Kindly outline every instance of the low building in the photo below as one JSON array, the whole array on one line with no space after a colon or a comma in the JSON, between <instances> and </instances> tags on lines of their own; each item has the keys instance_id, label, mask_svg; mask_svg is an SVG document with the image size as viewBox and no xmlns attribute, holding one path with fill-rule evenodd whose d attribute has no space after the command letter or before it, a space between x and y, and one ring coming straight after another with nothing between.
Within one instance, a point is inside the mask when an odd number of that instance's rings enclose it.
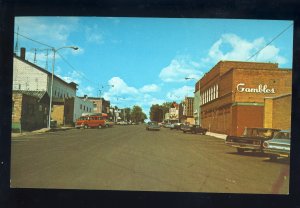
<instances>
[{"instance_id":1,"label":"low building","mask_svg":"<svg viewBox=\"0 0 300 208\"><path fill-rule=\"evenodd\" d=\"M292 99L291 94L285 94L287 95L283 95L275 97L266 97L264 101L264 127L267 128L271 128L282 129L287 130L291 128L291 104Z\"/></svg>"},{"instance_id":2,"label":"low building","mask_svg":"<svg viewBox=\"0 0 300 208\"><path fill-rule=\"evenodd\" d=\"M98 97L90 97L86 95L82 96L84 97L79 97L79 98L87 100L93 103L93 107L92 109L94 113L108 113L106 114L110 113L110 101L105 100L104 98Z\"/></svg>"},{"instance_id":3,"label":"low building","mask_svg":"<svg viewBox=\"0 0 300 208\"><path fill-rule=\"evenodd\" d=\"M49 96L46 91L32 91L14 90L12 97L12 129L15 130L15 129L25 131L30 131L48 127L47 126L48 121L49 105L50 100Z\"/></svg>"}]
</instances>

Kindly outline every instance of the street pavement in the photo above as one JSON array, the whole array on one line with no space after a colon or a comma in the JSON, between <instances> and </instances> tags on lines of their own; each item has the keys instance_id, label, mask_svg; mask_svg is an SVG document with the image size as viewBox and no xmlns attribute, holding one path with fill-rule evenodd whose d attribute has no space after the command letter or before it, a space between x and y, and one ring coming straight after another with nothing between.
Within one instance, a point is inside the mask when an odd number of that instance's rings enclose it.
<instances>
[{"instance_id":1,"label":"street pavement","mask_svg":"<svg viewBox=\"0 0 300 208\"><path fill-rule=\"evenodd\" d=\"M118 190L153 191L243 193L288 194L289 186L289 164L287 160L270 161L265 154L248 152L241 155L237 154L235 149L225 146L223 139L207 135L184 134L180 131L163 128L159 131L146 131L144 125L130 125L101 129L69 129L65 131L49 131L16 136L12 136L11 175L11 187L18 188L44 188L77 189Z\"/></svg>"}]
</instances>

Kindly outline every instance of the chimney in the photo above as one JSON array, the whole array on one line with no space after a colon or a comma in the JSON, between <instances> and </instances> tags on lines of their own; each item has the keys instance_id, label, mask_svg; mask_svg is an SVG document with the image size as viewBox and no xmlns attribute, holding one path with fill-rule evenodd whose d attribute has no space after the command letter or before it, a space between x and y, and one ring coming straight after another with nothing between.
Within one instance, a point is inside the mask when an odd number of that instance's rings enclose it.
<instances>
[{"instance_id":1,"label":"chimney","mask_svg":"<svg viewBox=\"0 0 300 208\"><path fill-rule=\"evenodd\" d=\"M25 60L26 49L23 47L22 46L20 53L20 58L23 60Z\"/></svg>"}]
</instances>

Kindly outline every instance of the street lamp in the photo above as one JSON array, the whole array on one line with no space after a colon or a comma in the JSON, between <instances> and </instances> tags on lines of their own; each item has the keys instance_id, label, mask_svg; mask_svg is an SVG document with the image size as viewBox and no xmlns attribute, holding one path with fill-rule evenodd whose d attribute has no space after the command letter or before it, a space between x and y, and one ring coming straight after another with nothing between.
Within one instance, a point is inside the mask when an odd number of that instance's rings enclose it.
<instances>
[{"instance_id":1,"label":"street lamp","mask_svg":"<svg viewBox=\"0 0 300 208\"><path fill-rule=\"evenodd\" d=\"M50 98L49 115L48 124L48 128L51 128L51 117L52 105L52 101L53 85L54 74L55 58L56 52L61 49L66 48L70 48L74 50L78 50L78 47L72 46L63 46L65 47L56 48L58 49L54 48L51 48L52 52L53 50L53 54L52 71L51 81L50 94Z\"/></svg>"}]
</instances>

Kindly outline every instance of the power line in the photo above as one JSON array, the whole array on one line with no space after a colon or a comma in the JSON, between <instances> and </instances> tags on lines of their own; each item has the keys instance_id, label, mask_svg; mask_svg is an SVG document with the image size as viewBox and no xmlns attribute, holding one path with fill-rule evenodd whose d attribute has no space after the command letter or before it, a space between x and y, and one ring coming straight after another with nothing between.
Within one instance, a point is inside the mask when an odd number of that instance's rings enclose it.
<instances>
[{"instance_id":1,"label":"power line","mask_svg":"<svg viewBox=\"0 0 300 208\"><path fill-rule=\"evenodd\" d=\"M269 45L276 39L280 36L286 31L293 25L293 23L291 24L276 36L262 48L255 53L246 60L247 61L254 57L255 56L265 48Z\"/></svg>"},{"instance_id":2,"label":"power line","mask_svg":"<svg viewBox=\"0 0 300 208\"><path fill-rule=\"evenodd\" d=\"M59 54L59 55L67 65L71 68L83 78L88 81L94 83L95 85L99 85L94 82L85 77L85 76L76 70L60 53L57 52L57 54ZM39 41L37 41L33 39L23 35L18 32L15 32L16 35L17 33L17 35L29 40L42 45L45 46L46 46L52 49L52 50L55 49L54 47L47 44L43 43ZM47 53L47 57L48 59L48 55ZM47 63L46 66L47 68Z\"/></svg>"},{"instance_id":3,"label":"power line","mask_svg":"<svg viewBox=\"0 0 300 208\"><path fill-rule=\"evenodd\" d=\"M86 75L84 75L80 72L75 69L62 55L58 52L57 53L70 68L71 68L78 74L83 78L88 81L94 83L92 84L99 85L95 82L90 80L86 77L84 76Z\"/></svg>"},{"instance_id":4,"label":"power line","mask_svg":"<svg viewBox=\"0 0 300 208\"><path fill-rule=\"evenodd\" d=\"M16 34L24 38L32 41L45 46L49 47L53 49L54 47L41 42L35 40L25 36L17 32L13 32Z\"/></svg>"}]
</instances>

